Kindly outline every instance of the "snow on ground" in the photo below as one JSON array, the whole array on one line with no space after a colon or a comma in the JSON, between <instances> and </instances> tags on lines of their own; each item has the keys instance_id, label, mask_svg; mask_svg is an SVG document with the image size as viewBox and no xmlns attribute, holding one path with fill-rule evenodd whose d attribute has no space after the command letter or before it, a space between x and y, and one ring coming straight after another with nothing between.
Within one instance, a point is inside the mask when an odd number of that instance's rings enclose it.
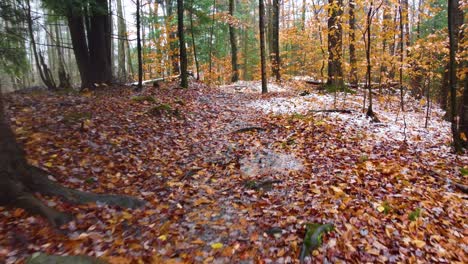
<instances>
[{"instance_id":1,"label":"snow on ground","mask_svg":"<svg viewBox=\"0 0 468 264\"><path fill-rule=\"evenodd\" d=\"M220 86L220 89L226 92L233 93L261 93L262 88L261 86L261 82L259 81L238 81L238 82L227 85ZM288 88L281 85L279 85L275 83L268 83L268 91L271 92L286 92Z\"/></svg>"},{"instance_id":2,"label":"snow on ground","mask_svg":"<svg viewBox=\"0 0 468 264\"><path fill-rule=\"evenodd\" d=\"M342 125L349 135L364 134L362 139L375 144L391 141L397 147L405 141L416 149L414 151L427 151L436 152L441 156L450 155L451 131L449 122L443 120L444 112L433 105L431 109L427 128L425 128L426 112L426 103L424 99L420 101L405 95L405 113L399 110L399 96L373 96L373 109L382 123L373 123L364 115L362 107L364 98L362 94L348 94L338 93L335 100L335 94L321 94L312 90L310 95L302 96L262 99L251 102L249 106L270 114L306 114L311 110L338 109L351 109L353 114L335 113L313 113L317 118L326 120L331 124Z\"/></svg>"}]
</instances>

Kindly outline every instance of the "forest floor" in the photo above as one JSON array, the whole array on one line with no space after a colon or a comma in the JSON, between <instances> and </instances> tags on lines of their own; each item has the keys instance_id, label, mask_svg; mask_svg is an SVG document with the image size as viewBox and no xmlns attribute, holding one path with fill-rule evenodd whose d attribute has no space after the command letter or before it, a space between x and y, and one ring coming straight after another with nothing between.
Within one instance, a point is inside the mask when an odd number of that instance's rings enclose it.
<instances>
[{"instance_id":1,"label":"forest floor","mask_svg":"<svg viewBox=\"0 0 468 264\"><path fill-rule=\"evenodd\" d=\"M323 235L323 244L311 254L314 262L333 263L343 261L355 263L368 262L468 262L467 196L453 187L452 182L466 183L468 156L451 154L449 124L442 120L443 113L432 107L428 127L425 129L425 102L406 97L406 112L400 112L398 95L376 95L374 110L382 123L372 123L361 113L363 95L323 94L299 82L274 87L273 93L259 95L258 83L241 83L212 89L194 82L189 90L175 89L176 84L164 84L159 88L147 87L140 95L127 87L107 87L94 92L61 94L46 92L8 95L7 102L12 124L18 139L25 147L30 162L51 172L52 178L69 187L95 192L132 195L148 202L145 207L133 210L106 206L102 204L72 205L53 197L41 197L47 204L74 215L76 220L56 230L42 218L29 215L20 209L0 208L0 262L15 263L35 252L62 255L90 255L115 263L298 263L306 223L333 223L335 230ZM333 108L353 110L349 113L310 112ZM297 96L304 89L311 90L309 95Z\"/></svg>"}]
</instances>

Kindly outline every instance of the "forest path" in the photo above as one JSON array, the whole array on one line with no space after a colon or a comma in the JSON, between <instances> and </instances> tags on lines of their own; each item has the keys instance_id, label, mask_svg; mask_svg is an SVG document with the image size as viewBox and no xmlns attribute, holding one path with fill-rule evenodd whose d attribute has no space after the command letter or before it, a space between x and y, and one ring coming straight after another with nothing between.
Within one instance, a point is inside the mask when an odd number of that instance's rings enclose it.
<instances>
[{"instance_id":1,"label":"forest path","mask_svg":"<svg viewBox=\"0 0 468 264\"><path fill-rule=\"evenodd\" d=\"M52 254L82 254L100 257L114 263L131 260L147 263L192 262L210 262L219 263L271 261L287 263L297 261L304 234L304 224L308 222L332 222L336 229L325 237L325 244L313 254L316 261L400 261L410 258L428 261L467 261L462 246L466 228L466 196L428 175L434 172L457 181L464 181L460 169L467 164L466 156L457 157L449 153L446 138L437 128L447 129L436 114L429 130L420 130L418 125L408 124L408 145L402 142L400 127L392 125L394 109L376 106L384 125L370 124L357 110L351 114L309 114L308 110L329 107L331 96L314 93L309 97L298 97L294 91L268 94L242 93L222 88L211 89L193 82L189 90L175 89L173 84L157 89L148 87L142 94L135 94L130 88L114 87L83 94L14 94L8 98L8 107L18 140L25 145L29 161L54 173L58 181L70 187L102 193L120 193L139 197L149 202L144 209L130 210L93 204L73 207L54 198L45 197L48 203L73 214L76 220L58 232L47 225L42 218L29 216L21 210L0 210L0 259L13 263L36 251ZM417 121L421 112L418 102L414 102L410 118ZM349 96L349 107L358 108L359 96ZM242 132L237 130L251 126L261 128ZM413 222L409 216L419 211Z\"/></svg>"}]
</instances>

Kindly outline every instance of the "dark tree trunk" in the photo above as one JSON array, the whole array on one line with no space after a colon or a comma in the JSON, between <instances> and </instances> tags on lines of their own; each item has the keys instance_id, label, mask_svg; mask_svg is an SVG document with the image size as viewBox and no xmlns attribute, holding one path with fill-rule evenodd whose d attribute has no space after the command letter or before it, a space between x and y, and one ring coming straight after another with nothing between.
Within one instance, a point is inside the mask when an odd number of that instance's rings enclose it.
<instances>
[{"instance_id":1,"label":"dark tree trunk","mask_svg":"<svg viewBox=\"0 0 468 264\"><path fill-rule=\"evenodd\" d=\"M328 19L328 50L329 54L328 65L328 80L326 84L336 86L343 87L344 83L343 81L342 60L342 26L341 21L343 13L343 0L329 0Z\"/></svg>"},{"instance_id":2,"label":"dark tree trunk","mask_svg":"<svg viewBox=\"0 0 468 264\"><path fill-rule=\"evenodd\" d=\"M91 11L90 21L89 44L89 55L92 60L91 67L94 76L93 81L96 83L110 83L112 80L112 74L110 42L110 27L108 9L107 0L96 0L96 6Z\"/></svg>"},{"instance_id":3,"label":"dark tree trunk","mask_svg":"<svg viewBox=\"0 0 468 264\"><path fill-rule=\"evenodd\" d=\"M34 214L38 214L48 219L51 224L58 227L72 219L69 214L63 213L45 205L42 201L35 197L32 193L37 192L46 195L52 195L61 197L68 202L81 204L98 201L112 205L133 208L143 205L142 201L126 196L101 195L69 189L49 179L49 173L37 167L32 166L26 162L25 153L16 141L15 137L7 122L6 115L4 109L2 94L0 92L0 204L23 208L28 212Z\"/></svg>"},{"instance_id":4,"label":"dark tree trunk","mask_svg":"<svg viewBox=\"0 0 468 264\"><path fill-rule=\"evenodd\" d=\"M265 6L263 0L259 0L259 23L260 39L261 67L262 89L262 93L267 93L268 91L267 84L266 63L265 39Z\"/></svg>"},{"instance_id":5,"label":"dark tree trunk","mask_svg":"<svg viewBox=\"0 0 468 264\"><path fill-rule=\"evenodd\" d=\"M141 35L141 31L140 6L140 0L136 0L136 5L137 13L136 11L137 40L138 63L138 83L137 90L140 91L142 90L143 67L142 64L142 54Z\"/></svg>"},{"instance_id":6,"label":"dark tree trunk","mask_svg":"<svg viewBox=\"0 0 468 264\"><path fill-rule=\"evenodd\" d=\"M272 67L272 72L277 82L280 82L281 78L280 71L281 62L280 61L279 36L279 0L273 0L272 7L272 16L271 20L272 28L271 26L272 32L272 49L270 52Z\"/></svg>"},{"instance_id":7,"label":"dark tree trunk","mask_svg":"<svg viewBox=\"0 0 468 264\"><path fill-rule=\"evenodd\" d=\"M353 85L357 85L358 81L357 72L357 66L356 49L355 45L356 41L355 30L356 30L356 26L355 9L356 3L354 0L350 0L349 5L349 27L350 27L349 31L350 45L349 43L350 63L350 83Z\"/></svg>"},{"instance_id":8,"label":"dark tree trunk","mask_svg":"<svg viewBox=\"0 0 468 264\"><path fill-rule=\"evenodd\" d=\"M450 118L454 145L456 152L461 152L461 140L459 132L456 121L457 109L456 103L457 99L457 78L456 74L457 68L456 55L458 44L458 36L457 38L459 27L458 28L459 21L458 14L459 12L458 1L454 0L448 0L448 21L449 43L449 76L450 98L451 105L450 110Z\"/></svg>"},{"instance_id":9,"label":"dark tree trunk","mask_svg":"<svg viewBox=\"0 0 468 264\"><path fill-rule=\"evenodd\" d=\"M81 80L81 88L92 88L93 82L90 71L90 61L86 39L86 36L83 18L84 17L74 14L70 11L67 17L70 33L72 43L76 61L78 66L79 71Z\"/></svg>"},{"instance_id":10,"label":"dark tree trunk","mask_svg":"<svg viewBox=\"0 0 468 264\"><path fill-rule=\"evenodd\" d=\"M179 49L180 59L181 83L181 87L186 88L188 88L188 82L187 65L188 63L185 43L184 28L184 1L182 0L178 0L177 3L177 11L178 27Z\"/></svg>"},{"instance_id":11,"label":"dark tree trunk","mask_svg":"<svg viewBox=\"0 0 468 264\"><path fill-rule=\"evenodd\" d=\"M370 117L374 117L372 96L371 81L371 63L370 59L371 49L371 26L372 18L373 6L373 2L371 1L369 9L367 15L366 31L367 35L366 48L366 62L367 66L366 77L366 86L368 90L369 103L367 111L367 116Z\"/></svg>"},{"instance_id":12,"label":"dark tree trunk","mask_svg":"<svg viewBox=\"0 0 468 264\"><path fill-rule=\"evenodd\" d=\"M236 83L239 79L238 59L237 54L237 49L236 30L234 26L230 24L229 27L230 38L231 50L231 56L232 74L231 81ZM235 0L229 0L229 14L234 17L235 5Z\"/></svg>"}]
</instances>

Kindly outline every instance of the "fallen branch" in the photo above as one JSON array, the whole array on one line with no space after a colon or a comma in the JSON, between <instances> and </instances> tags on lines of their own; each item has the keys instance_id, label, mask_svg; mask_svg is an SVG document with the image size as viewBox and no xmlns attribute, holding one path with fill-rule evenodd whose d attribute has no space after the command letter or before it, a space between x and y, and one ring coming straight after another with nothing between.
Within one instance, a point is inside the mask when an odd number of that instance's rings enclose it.
<instances>
[{"instance_id":1,"label":"fallen branch","mask_svg":"<svg viewBox=\"0 0 468 264\"><path fill-rule=\"evenodd\" d=\"M350 114L354 111L347 109L327 109L329 110L324 109L322 110L310 110L307 112L312 113L341 113Z\"/></svg>"},{"instance_id":2,"label":"fallen branch","mask_svg":"<svg viewBox=\"0 0 468 264\"><path fill-rule=\"evenodd\" d=\"M256 132L263 131L267 130L261 127L253 126L249 127L247 127L239 129L231 133L240 133L254 131L258 131Z\"/></svg>"}]
</instances>

